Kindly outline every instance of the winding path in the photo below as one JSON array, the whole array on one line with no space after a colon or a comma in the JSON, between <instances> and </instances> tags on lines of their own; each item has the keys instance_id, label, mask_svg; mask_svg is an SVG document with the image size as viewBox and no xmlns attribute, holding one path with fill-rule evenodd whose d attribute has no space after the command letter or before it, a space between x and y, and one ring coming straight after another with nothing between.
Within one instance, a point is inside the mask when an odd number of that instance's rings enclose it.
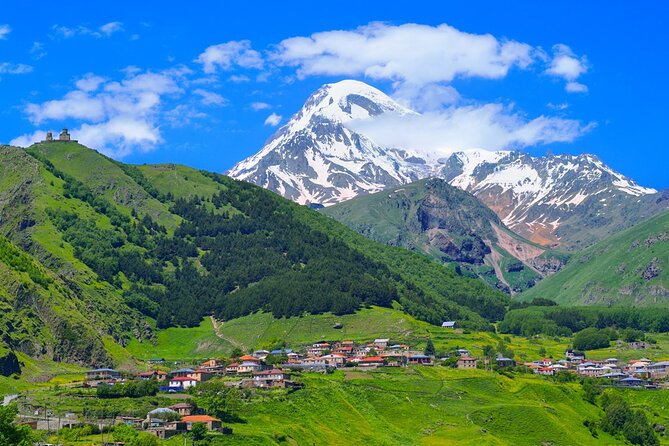
<instances>
[{"instance_id":1,"label":"winding path","mask_svg":"<svg viewBox=\"0 0 669 446\"><path fill-rule=\"evenodd\" d=\"M226 336L220 332L220 327L222 326L223 322L216 320L214 316L210 316L211 321L213 326L214 332L216 336L232 345L234 347L238 348L245 352L246 346L231 338Z\"/></svg>"}]
</instances>

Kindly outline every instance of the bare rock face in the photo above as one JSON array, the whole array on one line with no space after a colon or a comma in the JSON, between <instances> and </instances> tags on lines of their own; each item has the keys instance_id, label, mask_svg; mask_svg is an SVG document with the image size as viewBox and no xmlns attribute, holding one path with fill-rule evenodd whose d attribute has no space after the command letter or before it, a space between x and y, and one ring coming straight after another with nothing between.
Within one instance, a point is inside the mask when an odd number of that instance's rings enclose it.
<instances>
[{"instance_id":1,"label":"bare rock face","mask_svg":"<svg viewBox=\"0 0 669 446\"><path fill-rule=\"evenodd\" d=\"M561 259L555 257L547 258L541 258L537 257L529 261L532 266L540 272L545 275L550 275L555 273L561 270L565 265L565 261Z\"/></svg>"}]
</instances>

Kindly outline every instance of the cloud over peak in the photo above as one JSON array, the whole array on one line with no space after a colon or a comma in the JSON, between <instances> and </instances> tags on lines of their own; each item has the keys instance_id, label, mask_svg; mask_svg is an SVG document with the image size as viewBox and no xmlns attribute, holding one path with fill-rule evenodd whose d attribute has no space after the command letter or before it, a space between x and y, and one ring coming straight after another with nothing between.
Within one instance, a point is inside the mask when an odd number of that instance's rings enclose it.
<instances>
[{"instance_id":1,"label":"cloud over peak","mask_svg":"<svg viewBox=\"0 0 669 446\"><path fill-rule=\"evenodd\" d=\"M271 57L279 64L297 67L298 77L318 75L366 76L375 79L385 79L417 85L439 82L449 82L458 77L500 78L505 76L512 67L527 68L534 60L532 46L512 40L500 40L489 34L477 34L465 33L445 24L436 27L411 23L397 26L380 23L373 23L350 31L330 31L315 33L308 37L295 37L283 40Z\"/></svg>"},{"instance_id":2,"label":"cloud over peak","mask_svg":"<svg viewBox=\"0 0 669 446\"><path fill-rule=\"evenodd\" d=\"M347 124L350 128L367 136L382 146L403 148L434 156L442 156L459 150L476 149L494 150L519 149L532 145L559 142L570 142L592 129L594 124L583 124L579 121L554 117L540 116L531 120L520 113L514 111L512 106L508 106L498 103L489 103L484 105L451 106L442 110L412 115L383 114L374 118L357 120Z\"/></svg>"}]
</instances>

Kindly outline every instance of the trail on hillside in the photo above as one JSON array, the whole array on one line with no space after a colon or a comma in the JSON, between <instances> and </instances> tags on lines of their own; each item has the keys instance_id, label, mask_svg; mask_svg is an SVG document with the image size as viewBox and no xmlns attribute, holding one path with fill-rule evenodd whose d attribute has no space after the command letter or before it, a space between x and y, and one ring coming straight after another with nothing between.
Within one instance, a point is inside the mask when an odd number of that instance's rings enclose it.
<instances>
[{"instance_id":1,"label":"trail on hillside","mask_svg":"<svg viewBox=\"0 0 669 446\"><path fill-rule=\"evenodd\" d=\"M221 339L229 343L234 347L238 348L243 351L247 348L244 345L220 332L220 328L223 323L222 321L217 321L214 316L210 316L211 321L213 326L215 335Z\"/></svg>"}]
</instances>

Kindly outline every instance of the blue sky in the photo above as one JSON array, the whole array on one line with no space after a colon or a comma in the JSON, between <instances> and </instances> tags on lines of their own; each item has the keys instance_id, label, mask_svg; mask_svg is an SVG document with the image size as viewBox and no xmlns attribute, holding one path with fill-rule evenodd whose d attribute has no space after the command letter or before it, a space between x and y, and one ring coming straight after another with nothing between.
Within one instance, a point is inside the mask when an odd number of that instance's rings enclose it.
<instances>
[{"instance_id":1,"label":"blue sky","mask_svg":"<svg viewBox=\"0 0 669 446\"><path fill-rule=\"evenodd\" d=\"M70 126L75 136L104 152L131 163L175 162L220 172L259 150L266 139L300 107L309 94L323 84L347 78L361 79L423 112L432 120L421 128L435 129L434 138L445 138L456 150L474 144L490 149L519 148L535 155L546 153L596 153L603 161L647 187L668 187L669 152L666 141L668 91L666 45L669 39L667 6L657 2L539 2L359 2L341 1L317 8L314 2L260 2L246 6L229 2L115 2L107 8L92 8L89 2L3 2L0 17L0 142L27 142L44 130ZM452 142L448 130L461 135ZM463 122L468 131L455 132Z\"/></svg>"}]
</instances>

